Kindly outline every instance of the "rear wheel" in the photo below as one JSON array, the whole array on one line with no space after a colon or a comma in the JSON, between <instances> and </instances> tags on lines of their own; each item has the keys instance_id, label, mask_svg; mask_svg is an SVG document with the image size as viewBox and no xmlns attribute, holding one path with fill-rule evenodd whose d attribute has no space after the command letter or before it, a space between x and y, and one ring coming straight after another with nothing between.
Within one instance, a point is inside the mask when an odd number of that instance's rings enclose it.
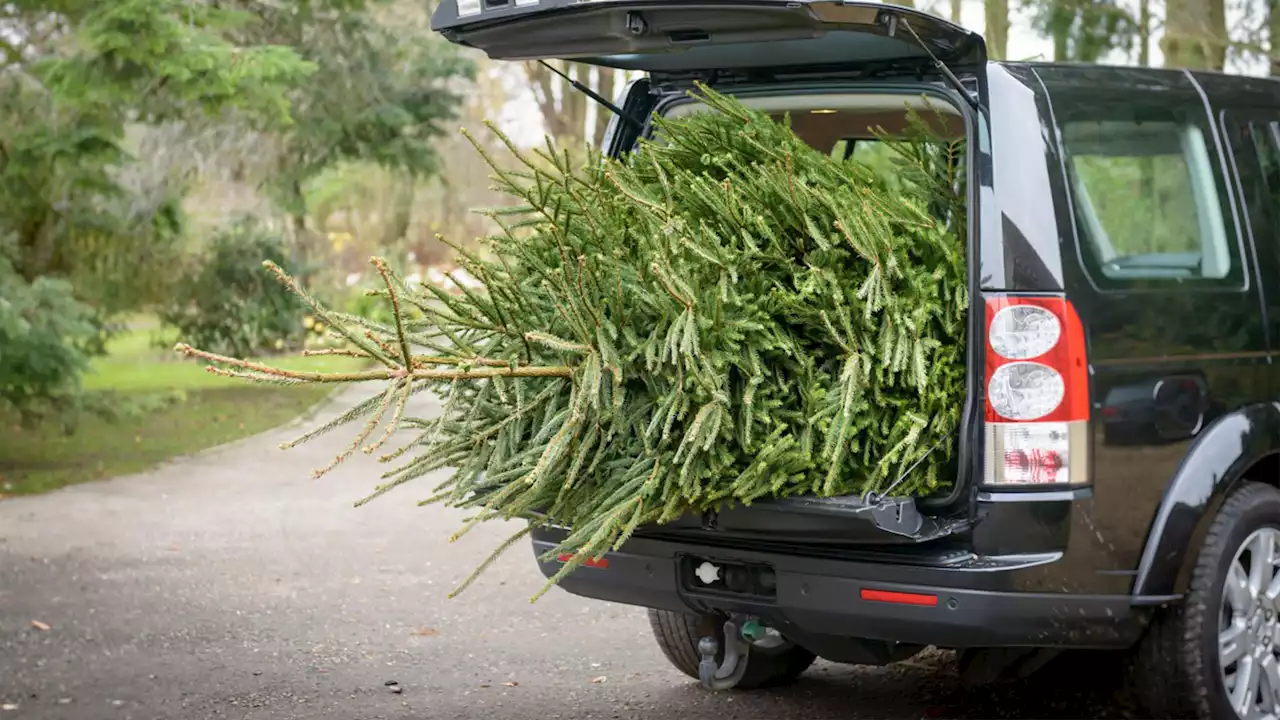
<instances>
[{"instance_id":1,"label":"rear wheel","mask_svg":"<svg viewBox=\"0 0 1280 720\"><path fill-rule=\"evenodd\" d=\"M747 668L737 687L741 689L751 689L790 684L816 660L814 654L777 635L753 644L747 658ZM686 675L698 680L700 657L697 647L703 632L703 619L695 615L650 609L649 614L650 625L659 646L670 663ZM706 626L712 626L724 653L723 618L716 618Z\"/></svg>"},{"instance_id":2,"label":"rear wheel","mask_svg":"<svg viewBox=\"0 0 1280 720\"><path fill-rule=\"evenodd\" d=\"M1280 571L1280 489L1249 481L1231 493L1215 516L1197 556L1184 604L1168 609L1156 618L1138 649L1132 681L1136 691L1152 713L1162 717L1195 718L1267 717L1280 715Z\"/></svg>"}]
</instances>

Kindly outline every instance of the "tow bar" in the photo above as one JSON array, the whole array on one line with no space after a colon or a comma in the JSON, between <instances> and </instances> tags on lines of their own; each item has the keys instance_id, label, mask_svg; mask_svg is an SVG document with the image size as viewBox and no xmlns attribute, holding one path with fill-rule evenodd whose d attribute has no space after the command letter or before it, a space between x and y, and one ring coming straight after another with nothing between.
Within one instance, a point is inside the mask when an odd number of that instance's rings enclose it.
<instances>
[{"instance_id":1,"label":"tow bar","mask_svg":"<svg viewBox=\"0 0 1280 720\"><path fill-rule=\"evenodd\" d=\"M757 620L736 614L730 616L723 626L723 634L726 644L723 661L717 666L716 657L720 650L720 642L714 634L707 634L699 639L698 649L700 655L699 676L702 686L714 691L731 689L737 685L746 672L749 654L752 642L764 637L766 633L765 629Z\"/></svg>"}]
</instances>

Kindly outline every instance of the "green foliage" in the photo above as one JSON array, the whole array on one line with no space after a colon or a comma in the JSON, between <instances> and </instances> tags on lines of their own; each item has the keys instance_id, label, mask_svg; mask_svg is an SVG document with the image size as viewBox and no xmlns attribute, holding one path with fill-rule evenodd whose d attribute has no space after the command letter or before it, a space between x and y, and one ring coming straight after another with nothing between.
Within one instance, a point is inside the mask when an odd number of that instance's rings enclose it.
<instances>
[{"instance_id":1,"label":"green foliage","mask_svg":"<svg viewBox=\"0 0 1280 720\"><path fill-rule=\"evenodd\" d=\"M196 259L177 284L183 294L160 314L162 322L176 329L181 335L217 352L248 356L264 351L272 352L297 345L304 334L299 315L302 305L289 290L262 274L260 265L265 257L283 264L286 252L281 237L245 221L222 230L214 236L205 256Z\"/></svg>"},{"instance_id":2,"label":"green foliage","mask_svg":"<svg viewBox=\"0 0 1280 720\"><path fill-rule=\"evenodd\" d=\"M30 282L20 276L0 252L0 406L16 411L28 422L53 412L64 412L78 407L80 397L79 375L87 366L90 355L88 345L96 338L98 329L91 309L73 298L70 285L64 280L42 277Z\"/></svg>"},{"instance_id":3,"label":"green foliage","mask_svg":"<svg viewBox=\"0 0 1280 720\"><path fill-rule=\"evenodd\" d=\"M345 313L367 319L379 325L388 327L394 325L395 315L394 309L386 302L385 296L381 296L375 292L372 293L363 289L358 289L347 297L344 307Z\"/></svg>"},{"instance_id":4,"label":"green foliage","mask_svg":"<svg viewBox=\"0 0 1280 720\"><path fill-rule=\"evenodd\" d=\"M1054 42L1054 61L1099 62L1105 54L1113 50L1130 48L1138 33L1138 24L1126 8L1114 0L1024 0L1023 6L1032 12L1032 26Z\"/></svg>"},{"instance_id":5,"label":"green foliage","mask_svg":"<svg viewBox=\"0 0 1280 720\"><path fill-rule=\"evenodd\" d=\"M63 102L82 111L95 111L119 118L122 103L139 114L135 118L150 121L189 117L198 112L217 113L229 108L245 110L267 122L288 123L292 112L284 91L317 68L299 57L291 48L274 45L241 46L228 41L229 34L244 27L251 17L210 4L176 0L115 0L109 3L89 2L76 4L75 50L66 56L49 58L36 65L48 89Z\"/></svg>"},{"instance_id":6,"label":"green foliage","mask_svg":"<svg viewBox=\"0 0 1280 720\"><path fill-rule=\"evenodd\" d=\"M278 133L278 173L269 180L284 207L299 216L306 212L302 186L325 170L342 162L364 161L416 175L429 175L438 170L435 143L444 131L443 123L452 120L462 99L456 81L469 79L474 69L452 45L428 34L412 32L413 28L379 20L374 11L387 4L376 0L286 0L282 2L235 0L228 4L257 19L240 33L244 44L287 45L316 67L314 75L287 92L296 123L286 131Z\"/></svg>"},{"instance_id":7,"label":"green foliage","mask_svg":"<svg viewBox=\"0 0 1280 720\"><path fill-rule=\"evenodd\" d=\"M0 202L0 236L15 238L0 254L5 270L10 316L0 348L5 357L4 397L21 406L78 407L89 399L77 393L84 360L78 348L87 334L84 323L141 307L163 297L184 228L180 205L184 178L146 193L122 181L120 173L134 161L122 148L128 123L200 122L232 110L253 126L267 128L289 122L290 105L285 91L315 69L287 47L233 43L232 34L252 18L210 4L171 0L13 0L0 8L5 31L0 39ZM94 307L92 315L78 301Z\"/></svg>"},{"instance_id":8,"label":"green foliage","mask_svg":"<svg viewBox=\"0 0 1280 720\"><path fill-rule=\"evenodd\" d=\"M557 580L584 559L617 547L638 527L729 503L800 494L835 495L886 491L922 495L945 483L964 392L964 321L967 309L961 143L937 138L917 116L909 140L885 140L898 154L896 192L874 171L815 152L785 126L704 88L701 99L712 111L659 122L661 142L647 142L623 161L593 157L580 168L551 146L531 157L508 145L523 167L512 172L488 158L501 188L524 204L490 213L506 232L487 240L490 260L459 250L460 263L486 287L456 296L430 286L411 292L380 263L396 313L393 323L380 324L315 308L359 352L386 366L354 377L288 374L222 357L243 377L269 382L389 379L387 389L300 442L362 417L371 419L334 464L363 444L388 411L392 425L420 429L420 436L384 459L407 458L372 496L444 467L458 468L427 500L472 509L475 521L518 518L572 529L552 554L573 553ZM426 385L444 397L439 420L403 418L408 397ZM372 453L390 433L364 448Z\"/></svg>"}]
</instances>

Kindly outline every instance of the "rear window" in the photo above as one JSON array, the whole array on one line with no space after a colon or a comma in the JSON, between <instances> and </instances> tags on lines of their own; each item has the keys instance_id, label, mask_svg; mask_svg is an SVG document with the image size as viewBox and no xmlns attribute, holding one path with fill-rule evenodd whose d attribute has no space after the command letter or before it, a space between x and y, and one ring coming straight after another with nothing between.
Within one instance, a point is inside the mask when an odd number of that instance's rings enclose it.
<instances>
[{"instance_id":1,"label":"rear window","mask_svg":"<svg viewBox=\"0 0 1280 720\"><path fill-rule=\"evenodd\" d=\"M1095 110L1092 117L1072 114L1060 122L1068 181L1073 197L1081 249L1086 267L1101 286L1125 287L1168 283L1243 284L1238 254L1212 136L1201 119L1172 110L1137 113L1112 106L1109 110Z\"/></svg>"}]
</instances>

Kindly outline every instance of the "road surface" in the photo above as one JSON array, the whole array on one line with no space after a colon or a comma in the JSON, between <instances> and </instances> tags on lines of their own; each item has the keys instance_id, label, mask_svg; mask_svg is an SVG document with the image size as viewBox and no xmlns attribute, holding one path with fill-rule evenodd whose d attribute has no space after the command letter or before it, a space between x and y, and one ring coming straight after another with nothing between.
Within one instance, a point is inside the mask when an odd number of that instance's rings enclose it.
<instances>
[{"instance_id":1,"label":"road surface","mask_svg":"<svg viewBox=\"0 0 1280 720\"><path fill-rule=\"evenodd\" d=\"M333 439L281 452L278 444L323 421L364 393L350 390L309 421L138 474L0 504L0 720L202 720L206 718L339 720L457 718L481 720L613 719L688 720L741 718L1112 717L1128 715L1112 688L1081 678L1072 670L1000 690L968 690L957 681L947 654L936 651L891 668L853 668L819 662L791 688L751 693L709 693L667 665L651 638L643 610L575 598L557 589L532 606L528 601L542 583L527 545L514 548L462 596L449 601L445 595L512 529L483 525L452 545L447 538L461 523L458 511L415 505L435 483L424 477L356 510L351 504L375 485L377 464L363 455L318 481L310 477L356 429L339 428Z\"/></svg>"}]
</instances>

